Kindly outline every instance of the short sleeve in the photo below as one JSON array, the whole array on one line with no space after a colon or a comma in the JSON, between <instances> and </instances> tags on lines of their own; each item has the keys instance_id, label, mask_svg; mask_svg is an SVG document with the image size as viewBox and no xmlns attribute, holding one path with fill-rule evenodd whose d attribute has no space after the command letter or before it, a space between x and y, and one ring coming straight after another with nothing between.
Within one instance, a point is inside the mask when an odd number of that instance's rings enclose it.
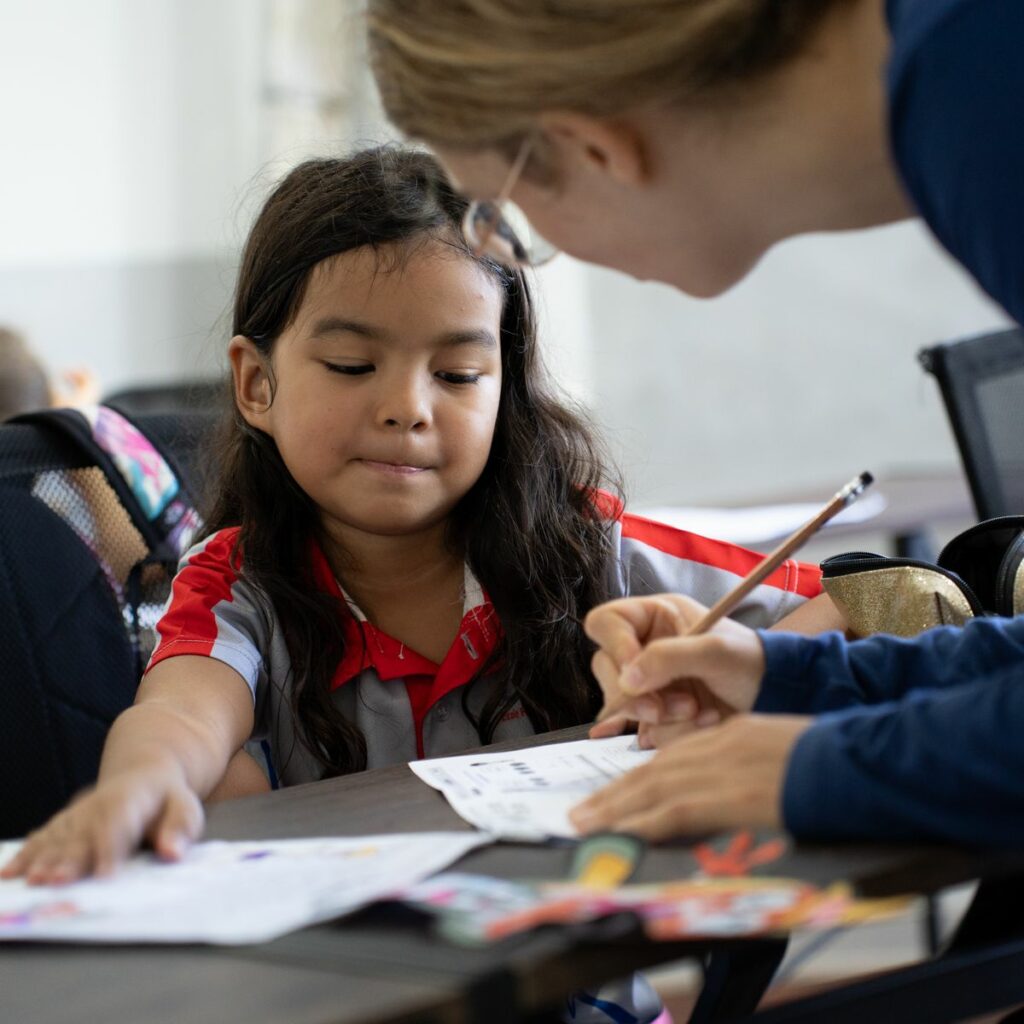
<instances>
[{"instance_id":1,"label":"short sleeve","mask_svg":"<svg viewBox=\"0 0 1024 1024\"><path fill-rule=\"evenodd\" d=\"M146 671L169 657L188 655L212 657L230 666L244 679L255 697L265 670L262 652L266 650L269 630L263 604L247 582L239 578L236 547L237 529L219 531L184 554L172 584L171 594L157 628L158 642Z\"/></svg>"}]
</instances>

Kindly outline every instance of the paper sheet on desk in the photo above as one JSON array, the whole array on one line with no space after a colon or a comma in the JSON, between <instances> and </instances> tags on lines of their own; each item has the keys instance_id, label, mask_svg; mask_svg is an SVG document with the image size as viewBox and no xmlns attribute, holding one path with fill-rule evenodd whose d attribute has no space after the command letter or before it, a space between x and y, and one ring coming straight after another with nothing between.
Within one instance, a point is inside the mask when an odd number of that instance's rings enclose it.
<instances>
[{"instance_id":1,"label":"paper sheet on desk","mask_svg":"<svg viewBox=\"0 0 1024 1024\"><path fill-rule=\"evenodd\" d=\"M810 503L792 503L748 507L728 508L668 506L636 509L637 514L690 532L739 544L753 544L771 542L788 536L821 510L821 506ZM881 491L867 494L835 516L825 527L865 522L880 514L886 508L887 500Z\"/></svg>"},{"instance_id":2,"label":"paper sheet on desk","mask_svg":"<svg viewBox=\"0 0 1024 1024\"><path fill-rule=\"evenodd\" d=\"M639 750L634 735L606 739L574 741L499 753L483 753L411 762L409 767L423 781L442 792L459 816L476 827L505 839L539 841L552 836L574 838L577 834L568 819L569 810L591 793L631 769L648 761L655 752Z\"/></svg>"},{"instance_id":3,"label":"paper sheet on desk","mask_svg":"<svg viewBox=\"0 0 1024 1024\"><path fill-rule=\"evenodd\" d=\"M405 834L343 838L198 843L178 863L161 863L151 855L136 855L112 877L88 879L62 886L28 886L21 880L0 880L0 939L105 942L247 944L269 941L292 930L346 914L443 869L474 848L491 841L488 836L465 832ZM12 856L21 843L0 843L0 865Z\"/></svg>"}]
</instances>

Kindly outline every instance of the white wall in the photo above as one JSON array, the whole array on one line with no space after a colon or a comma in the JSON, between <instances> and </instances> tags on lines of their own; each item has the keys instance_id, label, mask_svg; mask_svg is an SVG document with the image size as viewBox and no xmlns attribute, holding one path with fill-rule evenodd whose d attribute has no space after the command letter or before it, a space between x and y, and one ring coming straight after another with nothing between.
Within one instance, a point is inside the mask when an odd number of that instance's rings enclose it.
<instances>
[{"instance_id":1,"label":"white wall","mask_svg":"<svg viewBox=\"0 0 1024 1024\"><path fill-rule=\"evenodd\" d=\"M1006 318L941 250L917 221L871 231L794 239L774 249L745 281L720 298L708 301L686 298L667 286L638 282L608 270L585 269L586 314L593 346L589 356L590 402L626 473L632 499L642 504L683 504L743 501L808 487L836 487L862 468L876 471L952 466L958 461L934 382L919 367L914 356L921 346L1005 325Z\"/></svg>"},{"instance_id":2,"label":"white wall","mask_svg":"<svg viewBox=\"0 0 1024 1024\"><path fill-rule=\"evenodd\" d=\"M88 361L108 388L210 372L220 357L236 255L255 205L274 176L312 151L336 152L351 144L384 139L362 69L352 0L0 0L0 132L5 143L0 193L0 321L23 327L52 367ZM639 504L742 500L804 486L835 485L859 469L951 465L957 460L934 388L913 361L921 345L996 326L1002 319L917 225L906 224L845 237L807 237L778 246L745 282L717 301L703 302L561 257L538 275L549 360L571 393L587 402L607 430Z\"/></svg>"},{"instance_id":3,"label":"white wall","mask_svg":"<svg viewBox=\"0 0 1024 1024\"><path fill-rule=\"evenodd\" d=\"M226 302L240 226L238 208L258 158L259 4L237 0L0 0L0 95L4 95L0 127L5 142L0 203L0 320L24 329L51 366L80 362L93 364L108 389L130 382L186 375L216 359L209 332Z\"/></svg>"}]
</instances>

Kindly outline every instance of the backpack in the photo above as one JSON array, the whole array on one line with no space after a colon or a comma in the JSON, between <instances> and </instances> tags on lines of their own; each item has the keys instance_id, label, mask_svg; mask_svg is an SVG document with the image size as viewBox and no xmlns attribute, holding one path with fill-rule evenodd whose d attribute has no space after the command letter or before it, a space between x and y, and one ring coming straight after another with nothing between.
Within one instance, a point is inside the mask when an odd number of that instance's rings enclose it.
<instances>
[{"instance_id":1,"label":"backpack","mask_svg":"<svg viewBox=\"0 0 1024 1024\"><path fill-rule=\"evenodd\" d=\"M208 432L210 418L199 413L167 417L140 417L137 424L105 405L80 410L56 409L22 415L0 426L0 729L0 838L17 837L38 826L96 777L103 743L114 718L130 704L156 639L155 629L179 560L201 523L171 448L194 455L196 436Z\"/></svg>"},{"instance_id":2,"label":"backpack","mask_svg":"<svg viewBox=\"0 0 1024 1024\"><path fill-rule=\"evenodd\" d=\"M1024 515L1007 515L979 522L947 542L935 563L863 552L851 552L833 556L821 563L823 587L843 613L850 632L859 637L881 632L909 638L937 625L963 625L973 617L989 615L1008 617L1024 614Z\"/></svg>"}]
</instances>

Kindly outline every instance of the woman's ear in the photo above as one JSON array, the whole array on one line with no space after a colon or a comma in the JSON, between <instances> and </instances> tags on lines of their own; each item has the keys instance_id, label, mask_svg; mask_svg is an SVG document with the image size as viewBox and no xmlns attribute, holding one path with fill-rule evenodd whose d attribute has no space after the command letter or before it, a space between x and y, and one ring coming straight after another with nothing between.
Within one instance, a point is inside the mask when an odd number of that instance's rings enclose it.
<instances>
[{"instance_id":1,"label":"woman's ear","mask_svg":"<svg viewBox=\"0 0 1024 1024\"><path fill-rule=\"evenodd\" d=\"M231 366L234 389L235 402L241 414L248 424L272 436L270 417L273 395L273 384L270 367L267 359L249 338L237 334L229 343L228 355Z\"/></svg>"},{"instance_id":2,"label":"woman's ear","mask_svg":"<svg viewBox=\"0 0 1024 1024\"><path fill-rule=\"evenodd\" d=\"M568 168L574 161L592 170L607 174L619 185L640 185L647 182L650 174L648 150L641 132L638 127L623 120L609 120L571 111L550 111L540 115L539 121L542 131L555 147L563 151L557 165Z\"/></svg>"}]
</instances>

